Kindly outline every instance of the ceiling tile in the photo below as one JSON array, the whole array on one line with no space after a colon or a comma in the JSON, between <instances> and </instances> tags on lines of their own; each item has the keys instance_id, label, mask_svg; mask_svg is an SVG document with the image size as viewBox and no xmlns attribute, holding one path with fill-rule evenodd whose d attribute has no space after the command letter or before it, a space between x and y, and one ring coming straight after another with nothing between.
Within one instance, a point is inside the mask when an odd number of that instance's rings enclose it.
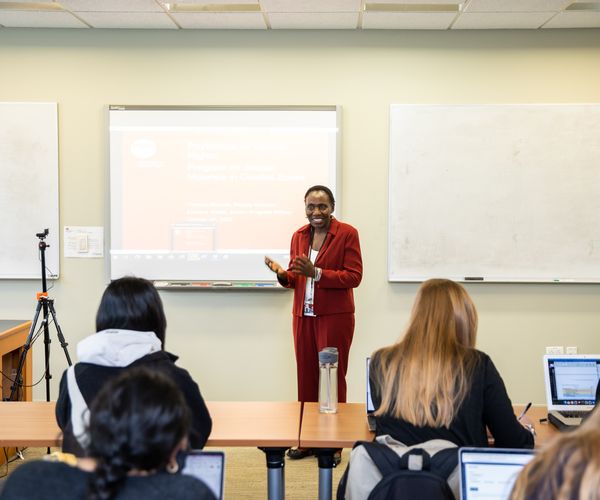
<instances>
[{"instance_id":1,"label":"ceiling tile","mask_svg":"<svg viewBox=\"0 0 600 500\"><path fill-rule=\"evenodd\" d=\"M0 25L7 27L40 28L88 28L85 24L68 12L58 11L6 11L0 10Z\"/></svg>"},{"instance_id":2,"label":"ceiling tile","mask_svg":"<svg viewBox=\"0 0 600 500\"><path fill-rule=\"evenodd\" d=\"M177 29L176 24L171 20L167 14L161 13L137 12L139 13L120 13L116 14L105 12L78 12L77 15L86 22L95 28L109 28L132 29Z\"/></svg>"},{"instance_id":3,"label":"ceiling tile","mask_svg":"<svg viewBox=\"0 0 600 500\"><path fill-rule=\"evenodd\" d=\"M65 8L74 12L84 11L101 12L165 12L154 0L104 0L100 1L96 0L59 0L59 3Z\"/></svg>"},{"instance_id":4,"label":"ceiling tile","mask_svg":"<svg viewBox=\"0 0 600 500\"><path fill-rule=\"evenodd\" d=\"M363 12L363 29L448 29L457 14L452 12L434 13L407 13L385 12Z\"/></svg>"},{"instance_id":5,"label":"ceiling tile","mask_svg":"<svg viewBox=\"0 0 600 500\"><path fill-rule=\"evenodd\" d=\"M221 13L205 12L195 13L172 13L171 15L182 28L189 29L267 29L264 19L262 14L257 12L247 13Z\"/></svg>"},{"instance_id":6,"label":"ceiling tile","mask_svg":"<svg viewBox=\"0 0 600 500\"><path fill-rule=\"evenodd\" d=\"M570 11L566 11L558 14L541 28L600 28L600 12Z\"/></svg>"},{"instance_id":7,"label":"ceiling tile","mask_svg":"<svg viewBox=\"0 0 600 500\"><path fill-rule=\"evenodd\" d=\"M302 1L294 0L260 0L263 11L280 13L285 12L295 12L293 13L308 12L316 13L325 12L359 12L361 8L361 0L306 0Z\"/></svg>"},{"instance_id":8,"label":"ceiling tile","mask_svg":"<svg viewBox=\"0 0 600 500\"><path fill-rule=\"evenodd\" d=\"M461 15L454 24L452 29L537 29L556 14L551 12L513 13L501 13L491 12L489 13L465 13Z\"/></svg>"},{"instance_id":9,"label":"ceiling tile","mask_svg":"<svg viewBox=\"0 0 600 500\"><path fill-rule=\"evenodd\" d=\"M272 13L268 14L269 21L273 29L356 29L359 18L358 12L354 13L348 12L346 13Z\"/></svg>"},{"instance_id":10,"label":"ceiling tile","mask_svg":"<svg viewBox=\"0 0 600 500\"><path fill-rule=\"evenodd\" d=\"M548 12L561 10L571 3L573 0L471 0L465 8L465 12Z\"/></svg>"}]
</instances>

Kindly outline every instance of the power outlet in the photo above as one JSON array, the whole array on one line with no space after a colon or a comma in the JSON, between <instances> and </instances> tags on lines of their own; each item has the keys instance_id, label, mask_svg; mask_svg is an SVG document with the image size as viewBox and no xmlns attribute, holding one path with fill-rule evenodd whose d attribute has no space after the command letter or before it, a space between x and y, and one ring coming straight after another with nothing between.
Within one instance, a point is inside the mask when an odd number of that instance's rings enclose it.
<instances>
[{"instance_id":1,"label":"power outlet","mask_svg":"<svg viewBox=\"0 0 600 500\"><path fill-rule=\"evenodd\" d=\"M570 355L574 355L578 354L578 350L577 346L570 346L566 347L566 354Z\"/></svg>"},{"instance_id":2,"label":"power outlet","mask_svg":"<svg viewBox=\"0 0 600 500\"><path fill-rule=\"evenodd\" d=\"M546 354L557 355L565 354L564 353L564 347L562 346L546 346Z\"/></svg>"}]
</instances>

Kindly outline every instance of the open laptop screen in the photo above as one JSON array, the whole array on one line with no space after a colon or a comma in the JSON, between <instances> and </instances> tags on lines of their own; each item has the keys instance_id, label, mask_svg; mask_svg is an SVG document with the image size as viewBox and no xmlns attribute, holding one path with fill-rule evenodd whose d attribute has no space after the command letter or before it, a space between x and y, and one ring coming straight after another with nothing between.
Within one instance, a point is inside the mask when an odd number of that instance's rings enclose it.
<instances>
[{"instance_id":1,"label":"open laptop screen","mask_svg":"<svg viewBox=\"0 0 600 500\"><path fill-rule=\"evenodd\" d=\"M596 389L600 375L600 356L584 355L574 356L544 356L546 379L547 403L550 409L566 406L574 410L586 405L590 409L596 402Z\"/></svg>"},{"instance_id":2,"label":"open laptop screen","mask_svg":"<svg viewBox=\"0 0 600 500\"><path fill-rule=\"evenodd\" d=\"M187 455L185 465L181 473L194 476L204 482L210 489L218 500L223 499L224 467L224 453L219 451L190 450Z\"/></svg>"},{"instance_id":3,"label":"open laptop screen","mask_svg":"<svg viewBox=\"0 0 600 500\"><path fill-rule=\"evenodd\" d=\"M369 377L370 363L370 359L368 356L366 359L366 401L367 413L373 413L375 410L371 395L370 382Z\"/></svg>"},{"instance_id":4,"label":"open laptop screen","mask_svg":"<svg viewBox=\"0 0 600 500\"><path fill-rule=\"evenodd\" d=\"M504 500L508 499L516 478L524 466L533 458L534 454L533 450L523 450L492 448L461 448L459 452L461 500Z\"/></svg>"}]
</instances>

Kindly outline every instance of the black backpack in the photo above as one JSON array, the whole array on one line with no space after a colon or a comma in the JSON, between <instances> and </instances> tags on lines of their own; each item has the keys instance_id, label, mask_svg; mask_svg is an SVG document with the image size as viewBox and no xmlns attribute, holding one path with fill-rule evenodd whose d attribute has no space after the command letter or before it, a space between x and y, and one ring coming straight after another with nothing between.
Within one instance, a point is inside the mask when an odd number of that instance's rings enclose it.
<instances>
[{"instance_id":1,"label":"black backpack","mask_svg":"<svg viewBox=\"0 0 600 500\"><path fill-rule=\"evenodd\" d=\"M437 449L431 454L427 451L428 442L422 443L421 447L407 447L405 452L400 454L381 442L368 442L360 441L354 444L353 450L360 446L364 448L371 460L367 462L361 462L360 467L351 468L352 463L349 464L341 479L337 492L337 500L346 500L346 489L350 474L355 474L354 481L368 481L367 476L374 477L365 468L376 467L382 475L381 480L375 484L366 498L354 498L350 500L403 500L416 499L439 500L454 500L455 496L448 484L448 479L457 468L458 460L458 450L456 446Z\"/></svg>"}]
</instances>

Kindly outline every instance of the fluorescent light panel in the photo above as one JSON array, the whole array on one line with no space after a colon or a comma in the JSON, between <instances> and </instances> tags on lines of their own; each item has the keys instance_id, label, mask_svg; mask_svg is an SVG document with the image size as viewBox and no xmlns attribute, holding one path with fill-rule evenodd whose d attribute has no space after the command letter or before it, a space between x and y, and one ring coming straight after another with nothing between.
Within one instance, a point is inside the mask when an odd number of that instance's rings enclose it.
<instances>
[{"instance_id":1,"label":"fluorescent light panel","mask_svg":"<svg viewBox=\"0 0 600 500\"><path fill-rule=\"evenodd\" d=\"M63 6L58 3L54 2L0 2L0 10L41 11L62 11L64 10Z\"/></svg>"},{"instance_id":2,"label":"fluorescent light panel","mask_svg":"<svg viewBox=\"0 0 600 500\"><path fill-rule=\"evenodd\" d=\"M171 4L164 4L170 12L211 12L215 13L232 12L260 12L261 10L259 3L253 4L245 4L241 3L237 4L215 4L207 3L203 4L185 3L175 3Z\"/></svg>"},{"instance_id":3,"label":"fluorescent light panel","mask_svg":"<svg viewBox=\"0 0 600 500\"><path fill-rule=\"evenodd\" d=\"M461 10L462 4L409 4L397 3L393 4L389 3L366 3L364 9L367 12L457 12Z\"/></svg>"}]
</instances>

